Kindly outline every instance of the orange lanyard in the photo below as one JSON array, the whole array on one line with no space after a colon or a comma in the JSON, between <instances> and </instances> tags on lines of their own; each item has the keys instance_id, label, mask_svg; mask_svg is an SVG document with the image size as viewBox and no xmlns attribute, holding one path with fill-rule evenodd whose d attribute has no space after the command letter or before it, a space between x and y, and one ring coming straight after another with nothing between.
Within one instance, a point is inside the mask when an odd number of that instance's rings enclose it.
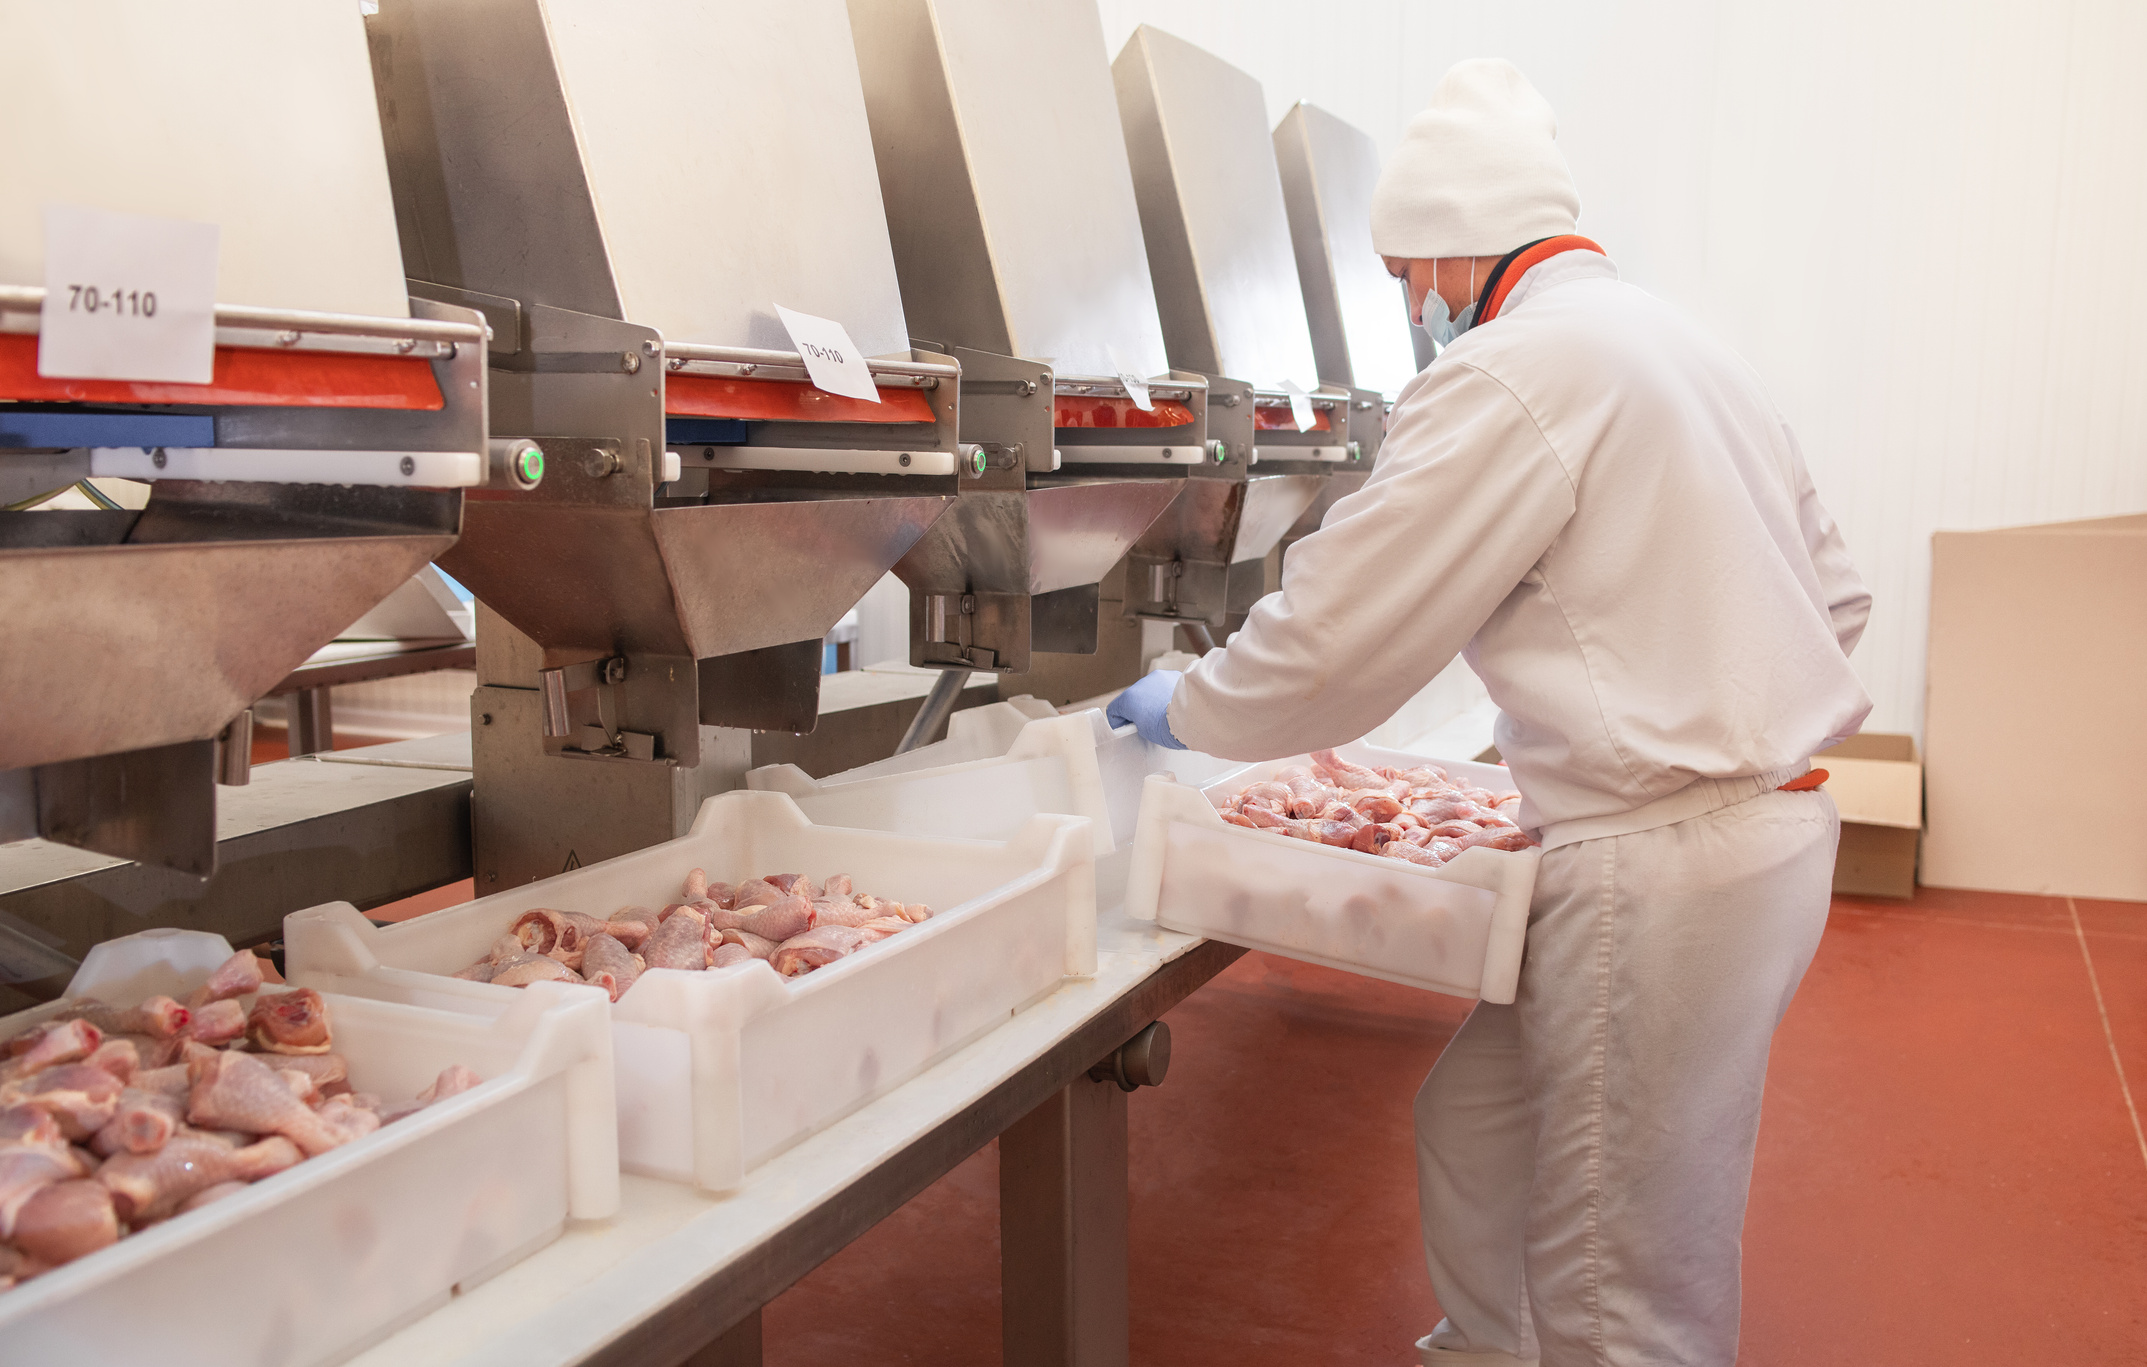
<instances>
[{"instance_id":1,"label":"orange lanyard","mask_svg":"<svg viewBox=\"0 0 2147 1367\"><path fill-rule=\"evenodd\" d=\"M1528 270L1538 263L1568 251L1585 250L1606 255L1598 244L1582 236L1570 234L1540 240L1525 246L1503 260L1495 267L1478 307L1473 326L1480 326L1495 319L1511 291Z\"/></svg>"}]
</instances>

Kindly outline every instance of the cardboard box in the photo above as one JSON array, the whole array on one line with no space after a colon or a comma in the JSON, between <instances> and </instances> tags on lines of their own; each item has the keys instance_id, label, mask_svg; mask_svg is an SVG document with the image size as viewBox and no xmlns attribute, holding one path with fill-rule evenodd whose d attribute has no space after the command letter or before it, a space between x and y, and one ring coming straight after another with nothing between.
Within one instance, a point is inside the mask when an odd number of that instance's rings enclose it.
<instances>
[{"instance_id":1,"label":"cardboard box","mask_svg":"<svg viewBox=\"0 0 2147 1367\"><path fill-rule=\"evenodd\" d=\"M1825 787L1839 810L1842 824L1833 887L1837 894L1909 898L1917 883L1917 860L1923 821L1923 773L1912 736L1864 732L1812 757L1814 766L1829 771Z\"/></svg>"},{"instance_id":2,"label":"cardboard box","mask_svg":"<svg viewBox=\"0 0 2147 1367\"><path fill-rule=\"evenodd\" d=\"M1934 535L1925 749L1928 777L1928 829L1921 879L1928 885L2117 900L2147 900L2147 706L2147 515L1975 532L1944 532Z\"/></svg>"}]
</instances>

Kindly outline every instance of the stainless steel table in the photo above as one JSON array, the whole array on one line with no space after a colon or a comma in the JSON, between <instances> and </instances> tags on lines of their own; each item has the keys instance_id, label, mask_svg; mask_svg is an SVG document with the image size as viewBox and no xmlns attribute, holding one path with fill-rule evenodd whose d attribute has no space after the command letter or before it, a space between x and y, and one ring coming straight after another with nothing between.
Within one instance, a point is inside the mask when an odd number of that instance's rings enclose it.
<instances>
[{"instance_id":1,"label":"stainless steel table","mask_svg":"<svg viewBox=\"0 0 2147 1367\"><path fill-rule=\"evenodd\" d=\"M1005 1360L1028 1367L1114 1367L1127 1361L1126 1097L1115 1082L1090 1080L1089 1070L1235 960L1244 951L1128 921L1113 911L1099 927L1099 968L1093 979L1073 980L930 1070L750 1172L741 1190L721 1196L629 1175L619 1216L571 1228L558 1241L354 1358L354 1367L543 1367L593 1363L610 1367L737 1367L760 1362L760 1308L994 1138L1000 1138Z\"/></svg>"}]
</instances>

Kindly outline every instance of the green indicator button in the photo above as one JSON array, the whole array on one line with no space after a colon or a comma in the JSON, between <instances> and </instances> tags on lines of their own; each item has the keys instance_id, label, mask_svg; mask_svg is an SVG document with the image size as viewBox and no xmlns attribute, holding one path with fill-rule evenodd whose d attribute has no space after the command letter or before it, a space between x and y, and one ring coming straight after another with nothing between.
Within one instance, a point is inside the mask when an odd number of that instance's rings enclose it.
<instances>
[{"instance_id":1,"label":"green indicator button","mask_svg":"<svg viewBox=\"0 0 2147 1367\"><path fill-rule=\"evenodd\" d=\"M541 449L533 444L522 448L516 455L514 474L520 483L529 486L534 486L541 482L544 474L544 457Z\"/></svg>"}]
</instances>

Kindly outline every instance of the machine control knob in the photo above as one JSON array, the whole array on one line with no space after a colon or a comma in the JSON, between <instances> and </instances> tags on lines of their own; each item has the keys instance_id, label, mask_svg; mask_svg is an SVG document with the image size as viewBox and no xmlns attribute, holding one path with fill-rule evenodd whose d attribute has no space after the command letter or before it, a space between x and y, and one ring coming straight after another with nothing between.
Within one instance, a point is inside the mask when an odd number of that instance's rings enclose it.
<instances>
[{"instance_id":1,"label":"machine control knob","mask_svg":"<svg viewBox=\"0 0 2147 1367\"><path fill-rule=\"evenodd\" d=\"M617 453L599 448L592 448L582 458L581 467L584 474L591 479L606 478L622 469L623 462Z\"/></svg>"},{"instance_id":2,"label":"machine control knob","mask_svg":"<svg viewBox=\"0 0 2147 1367\"><path fill-rule=\"evenodd\" d=\"M1095 1081L1116 1083L1123 1091L1130 1092L1142 1086L1160 1086L1167 1075L1171 1053L1170 1030L1166 1023L1157 1020L1145 1027L1103 1061L1090 1070L1088 1076Z\"/></svg>"}]
</instances>

